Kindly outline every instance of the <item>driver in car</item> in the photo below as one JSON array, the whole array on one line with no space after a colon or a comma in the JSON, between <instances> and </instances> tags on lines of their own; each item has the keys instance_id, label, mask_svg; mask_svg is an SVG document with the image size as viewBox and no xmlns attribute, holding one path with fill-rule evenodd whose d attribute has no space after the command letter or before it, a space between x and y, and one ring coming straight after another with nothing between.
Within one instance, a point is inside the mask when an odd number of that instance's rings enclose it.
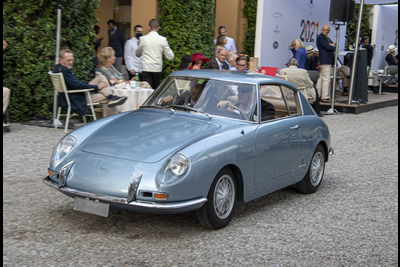
<instances>
[{"instance_id":1,"label":"driver in car","mask_svg":"<svg viewBox=\"0 0 400 267\"><path fill-rule=\"evenodd\" d=\"M241 85L238 89L238 104L234 105L229 101L221 101L217 104L217 108L224 109L232 112L241 113L247 119L251 118L253 113L256 102L252 100L253 98L253 85ZM265 100L261 99L261 121L265 121L269 120L274 119L275 115L275 110L273 105Z\"/></svg>"},{"instance_id":2,"label":"driver in car","mask_svg":"<svg viewBox=\"0 0 400 267\"><path fill-rule=\"evenodd\" d=\"M250 118L253 113L255 105L255 103L253 100L253 86L251 85L240 85L238 89L238 102L235 106L229 101L221 101L218 103L216 108L224 109L233 112L240 114L241 112L244 116L245 114L246 119Z\"/></svg>"}]
</instances>

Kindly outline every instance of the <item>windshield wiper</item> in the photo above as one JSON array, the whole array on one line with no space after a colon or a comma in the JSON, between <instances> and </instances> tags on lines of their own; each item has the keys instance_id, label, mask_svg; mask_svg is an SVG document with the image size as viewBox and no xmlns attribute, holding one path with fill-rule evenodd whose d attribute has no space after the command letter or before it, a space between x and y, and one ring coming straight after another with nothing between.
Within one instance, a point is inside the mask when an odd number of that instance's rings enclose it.
<instances>
[{"instance_id":1,"label":"windshield wiper","mask_svg":"<svg viewBox=\"0 0 400 267\"><path fill-rule=\"evenodd\" d=\"M209 117L209 119L212 119L212 117L207 113L193 108L185 105L176 105L172 104L167 106L170 107L180 108L196 112L196 113L200 113L205 115Z\"/></svg>"}]
</instances>

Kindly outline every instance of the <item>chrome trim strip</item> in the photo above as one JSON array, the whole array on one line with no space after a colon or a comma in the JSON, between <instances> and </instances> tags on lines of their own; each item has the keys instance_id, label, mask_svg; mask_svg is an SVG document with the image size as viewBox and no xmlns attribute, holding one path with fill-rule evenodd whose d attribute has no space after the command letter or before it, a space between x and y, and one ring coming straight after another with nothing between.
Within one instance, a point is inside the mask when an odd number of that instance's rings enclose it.
<instances>
[{"instance_id":1,"label":"chrome trim strip","mask_svg":"<svg viewBox=\"0 0 400 267\"><path fill-rule=\"evenodd\" d=\"M168 210L181 209L200 204L207 202L207 198L202 198L176 203L167 203L147 202L135 201L128 203L126 198L120 198L98 195L65 187L59 188L56 182L51 181L49 177L43 178L44 183L49 186L60 191L61 192L73 194L80 197L87 197L93 199L97 199L101 201L109 202L117 204L121 204L151 209Z\"/></svg>"}]
</instances>

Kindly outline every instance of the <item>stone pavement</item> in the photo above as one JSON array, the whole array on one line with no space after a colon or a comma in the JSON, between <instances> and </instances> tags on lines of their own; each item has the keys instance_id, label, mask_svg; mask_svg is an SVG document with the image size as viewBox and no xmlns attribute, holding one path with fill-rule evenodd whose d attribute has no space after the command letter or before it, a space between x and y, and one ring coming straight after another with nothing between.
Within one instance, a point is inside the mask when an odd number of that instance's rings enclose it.
<instances>
[{"instance_id":1,"label":"stone pavement","mask_svg":"<svg viewBox=\"0 0 400 267\"><path fill-rule=\"evenodd\" d=\"M204 230L200 225L194 213L174 215L151 215L112 211L109 218L105 218L78 212L72 210L74 200L42 184L42 179L46 176L48 164L53 148L64 134L63 130L11 123L11 132L3 132L3 266L319 266L398 266L398 106L384 108L361 114L336 114L323 117L331 130L333 147L336 151L327 164L324 180L316 194L304 195L290 189L282 190L248 203L239 203L232 221L228 227L217 231Z\"/></svg>"}]
</instances>

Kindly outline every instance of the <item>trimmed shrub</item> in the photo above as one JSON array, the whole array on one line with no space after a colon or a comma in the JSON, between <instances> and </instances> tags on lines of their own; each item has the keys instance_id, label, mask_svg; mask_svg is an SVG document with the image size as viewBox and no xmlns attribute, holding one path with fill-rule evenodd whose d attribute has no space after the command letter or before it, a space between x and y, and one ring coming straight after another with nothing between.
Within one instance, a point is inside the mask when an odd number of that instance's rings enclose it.
<instances>
[{"instance_id":1,"label":"trimmed shrub","mask_svg":"<svg viewBox=\"0 0 400 267\"><path fill-rule=\"evenodd\" d=\"M52 118L53 100L54 90L47 72L53 69L55 64L56 46L57 11L57 2L53 0L26 1L22 0L5 0L3 4L3 39L8 43L8 47L3 53L3 86L11 88L11 96L9 108L10 120L14 122L27 121L34 118L43 118L48 119ZM92 59L95 55L94 48L95 34L92 26L97 23L96 13L100 0L65 0L60 2L64 8L62 12L61 37L60 49L68 48L74 52L74 71L79 79L88 82L91 78L91 72L93 68Z\"/></svg>"},{"instance_id":2,"label":"trimmed shrub","mask_svg":"<svg viewBox=\"0 0 400 267\"><path fill-rule=\"evenodd\" d=\"M191 55L197 52L202 52L207 57L211 59L215 56L215 47L213 43L213 37L215 20L214 16L215 12L215 0L194 0L190 1L182 0L160 0L159 5L161 12L157 19L160 21L160 35L166 37L173 52L176 56L172 61L164 60L163 73L163 79L172 72L179 69L180 62L183 55Z\"/></svg>"}]
</instances>

